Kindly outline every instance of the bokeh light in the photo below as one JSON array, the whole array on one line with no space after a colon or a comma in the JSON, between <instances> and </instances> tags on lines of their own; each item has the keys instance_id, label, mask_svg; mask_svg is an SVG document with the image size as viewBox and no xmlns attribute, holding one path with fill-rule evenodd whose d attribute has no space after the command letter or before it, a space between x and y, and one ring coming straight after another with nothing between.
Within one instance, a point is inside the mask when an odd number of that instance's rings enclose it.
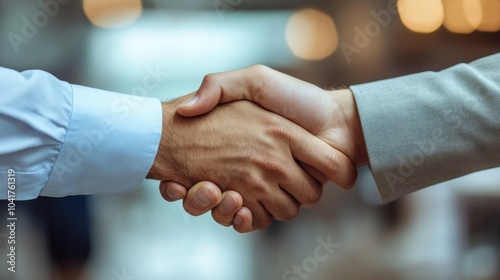
<instances>
[{"instance_id":1,"label":"bokeh light","mask_svg":"<svg viewBox=\"0 0 500 280\"><path fill-rule=\"evenodd\" d=\"M467 34L472 32L478 27L482 20L482 11L481 4L479 0L443 0L443 3L445 11L444 25L446 29L452 32L457 33Z\"/></svg>"},{"instance_id":2,"label":"bokeh light","mask_svg":"<svg viewBox=\"0 0 500 280\"><path fill-rule=\"evenodd\" d=\"M482 5L480 0L462 0L463 2L462 6L465 13L465 16L469 24L475 28L473 29L476 29L482 21L483 16L482 11Z\"/></svg>"},{"instance_id":3,"label":"bokeh light","mask_svg":"<svg viewBox=\"0 0 500 280\"><path fill-rule=\"evenodd\" d=\"M325 59L335 52L338 46L338 33L333 19L328 15L323 12L311 8L307 8L296 12L291 16L287 24L286 31L286 39L289 46L294 55L302 59L315 61Z\"/></svg>"},{"instance_id":4,"label":"bokeh light","mask_svg":"<svg viewBox=\"0 0 500 280\"><path fill-rule=\"evenodd\" d=\"M500 30L500 0L481 0L482 12L483 17L481 22L477 28L477 30L481 31L492 32L496 32Z\"/></svg>"},{"instance_id":5,"label":"bokeh light","mask_svg":"<svg viewBox=\"0 0 500 280\"><path fill-rule=\"evenodd\" d=\"M121 28L129 25L136 21L141 16L143 7L141 0L83 0L83 7L85 14L92 24L100 27L111 28Z\"/></svg>"},{"instance_id":6,"label":"bokeh light","mask_svg":"<svg viewBox=\"0 0 500 280\"><path fill-rule=\"evenodd\" d=\"M441 0L398 0L398 11L404 25L409 29L416 32L425 33L430 33L438 29L443 22L444 17L443 6Z\"/></svg>"}]
</instances>

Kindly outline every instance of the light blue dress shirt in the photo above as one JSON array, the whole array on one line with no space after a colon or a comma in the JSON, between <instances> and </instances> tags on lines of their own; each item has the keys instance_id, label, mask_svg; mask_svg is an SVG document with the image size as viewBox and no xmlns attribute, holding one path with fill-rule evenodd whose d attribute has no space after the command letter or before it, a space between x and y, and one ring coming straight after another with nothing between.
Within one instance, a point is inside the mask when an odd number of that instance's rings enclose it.
<instances>
[{"instance_id":1,"label":"light blue dress shirt","mask_svg":"<svg viewBox=\"0 0 500 280\"><path fill-rule=\"evenodd\" d=\"M111 194L128 192L140 186L152 165L156 155L162 131L162 114L160 101L156 99L126 95L71 84L59 80L48 73L38 70L19 72L0 67L0 199L6 199L8 194L8 172L12 169L15 173L15 192L17 200L33 199L39 196L51 196L56 197L85 194Z\"/></svg>"}]
</instances>

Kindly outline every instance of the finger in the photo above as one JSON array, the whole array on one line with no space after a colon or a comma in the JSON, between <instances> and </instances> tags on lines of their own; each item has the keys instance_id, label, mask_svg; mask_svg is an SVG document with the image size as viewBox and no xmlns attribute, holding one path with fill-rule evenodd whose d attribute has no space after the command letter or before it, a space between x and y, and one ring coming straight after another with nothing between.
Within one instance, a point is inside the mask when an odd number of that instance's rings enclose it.
<instances>
[{"instance_id":1,"label":"finger","mask_svg":"<svg viewBox=\"0 0 500 280\"><path fill-rule=\"evenodd\" d=\"M299 165L312 177L323 186L329 181L327 177L323 174L317 170L310 166L302 162L298 162Z\"/></svg>"},{"instance_id":2,"label":"finger","mask_svg":"<svg viewBox=\"0 0 500 280\"><path fill-rule=\"evenodd\" d=\"M321 196L323 190L323 186L328 182L328 178L318 171L310 166L302 162L299 162L299 164L307 174L313 178L314 178L315 182L317 183L316 188L312 189L312 191L316 191L318 193L310 193L312 194L310 203L303 203L302 202L301 207L306 208L308 209L313 207L319 200Z\"/></svg>"},{"instance_id":3,"label":"finger","mask_svg":"<svg viewBox=\"0 0 500 280\"><path fill-rule=\"evenodd\" d=\"M280 181L280 186L288 195L294 199L296 208L292 209L286 208L281 210L283 213L279 216L271 212L276 219L285 221L294 218L298 213L300 207L311 208L320 200L323 189L322 184L316 180L311 176L294 161L286 166L288 173L286 174L285 179ZM286 209L288 209L288 216L282 216L286 214ZM275 204L279 205L278 203L274 202ZM291 208L291 205L287 206Z\"/></svg>"},{"instance_id":4,"label":"finger","mask_svg":"<svg viewBox=\"0 0 500 280\"><path fill-rule=\"evenodd\" d=\"M187 188L175 182L169 181L162 181L159 186L160 192L162 196L166 201L173 202L182 199L186 196L187 192Z\"/></svg>"},{"instance_id":5,"label":"finger","mask_svg":"<svg viewBox=\"0 0 500 280\"><path fill-rule=\"evenodd\" d=\"M267 227L272 224L273 217L260 202L251 200L253 201L244 201L244 207L251 209L252 217L252 227L255 229L262 229Z\"/></svg>"},{"instance_id":6,"label":"finger","mask_svg":"<svg viewBox=\"0 0 500 280\"><path fill-rule=\"evenodd\" d=\"M222 195L220 190L217 186L210 182L200 182L190 188L183 202L184 209L190 214L194 216L198 216L203 214L209 211L219 204L221 200Z\"/></svg>"},{"instance_id":7,"label":"finger","mask_svg":"<svg viewBox=\"0 0 500 280\"><path fill-rule=\"evenodd\" d=\"M242 233L247 233L255 230L252 225L252 213L248 208L244 207L242 207L235 215L235 216L232 222L233 226L233 227L237 232Z\"/></svg>"},{"instance_id":8,"label":"finger","mask_svg":"<svg viewBox=\"0 0 500 280\"><path fill-rule=\"evenodd\" d=\"M343 153L333 148L321 140L296 125L292 124L296 128L291 137L290 148L294 158L309 165L323 174L339 186L345 189L350 189L355 185L357 174L357 169L350 159Z\"/></svg>"},{"instance_id":9,"label":"finger","mask_svg":"<svg viewBox=\"0 0 500 280\"><path fill-rule=\"evenodd\" d=\"M298 215L300 205L298 201L288 193L285 186L285 188L281 188L282 191L279 193L274 193L267 195L266 199L261 199L262 204L268 212L272 215L274 219L282 221L287 221L292 219ZM298 182L292 179L290 184L301 184L301 182ZM304 176L307 177L309 176L302 171ZM304 194L294 194L299 197ZM314 181L311 177L310 180ZM296 168L300 170L298 166ZM304 178L298 178L300 180Z\"/></svg>"},{"instance_id":10,"label":"finger","mask_svg":"<svg viewBox=\"0 0 500 280\"><path fill-rule=\"evenodd\" d=\"M212 216L215 221L220 224L224 226L231 226L233 221L234 217L238 210L240 210L243 205L243 199L239 193L234 191L227 191L222 194L222 199L220 203L212 210Z\"/></svg>"}]
</instances>

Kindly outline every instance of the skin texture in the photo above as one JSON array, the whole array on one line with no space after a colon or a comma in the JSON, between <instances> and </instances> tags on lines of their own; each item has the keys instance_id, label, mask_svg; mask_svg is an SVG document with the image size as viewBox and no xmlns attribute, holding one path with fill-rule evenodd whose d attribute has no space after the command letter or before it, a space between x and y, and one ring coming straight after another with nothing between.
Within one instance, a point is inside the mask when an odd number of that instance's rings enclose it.
<instances>
[{"instance_id":1,"label":"skin texture","mask_svg":"<svg viewBox=\"0 0 500 280\"><path fill-rule=\"evenodd\" d=\"M361 166L369 162L356 104L352 93L349 89L326 91L311 84L273 70L265 66L258 65L248 68L235 71L207 75L195 96L176 109L179 114L188 117L204 114L210 111L218 104L231 102L237 100L249 100L272 112L276 113L301 126L311 133L346 155L355 166ZM220 196L215 195L211 197L214 207L202 209L196 213L212 211L212 216L218 222L227 226L232 217L234 229L240 232L248 232L254 230L251 224L253 214L245 207L240 208L238 193L233 192ZM159 189L167 200L172 201L185 197L181 195L173 199L166 194L166 190L177 190L188 194L184 200L185 209L191 213L197 193L200 189L210 189L212 193L216 193L217 186L208 182L202 182L187 192L186 188L179 184L172 182L162 182ZM324 173L308 166L301 165L318 180L324 182ZM220 209L224 204L225 208L238 209L227 213L221 213ZM236 197L230 200L226 197Z\"/></svg>"},{"instance_id":2,"label":"skin texture","mask_svg":"<svg viewBox=\"0 0 500 280\"><path fill-rule=\"evenodd\" d=\"M268 226L273 219L288 220L296 216L301 206L311 207L319 200L322 190L321 183L305 171L297 162L303 163L338 181L339 185L350 187L354 182L356 169L345 155L312 135L301 127L248 101L242 101L219 105L209 113L195 118L184 118L176 113L176 109L186 98L163 104L163 131L157 156L147 177L151 179L176 182L184 186L195 186L197 182L209 181L217 185L224 195L212 188L195 187L201 196L192 196L188 191L186 198L194 204L193 209L207 207L215 203L209 197L238 204L241 200L233 191L240 194L242 201L242 205L246 207L240 215L248 215L251 211L252 229L261 229ZM215 218L226 212L233 213L236 208L226 209L219 207L215 210ZM221 223L229 224L232 219L221 219ZM180 191L181 196L186 191Z\"/></svg>"}]
</instances>

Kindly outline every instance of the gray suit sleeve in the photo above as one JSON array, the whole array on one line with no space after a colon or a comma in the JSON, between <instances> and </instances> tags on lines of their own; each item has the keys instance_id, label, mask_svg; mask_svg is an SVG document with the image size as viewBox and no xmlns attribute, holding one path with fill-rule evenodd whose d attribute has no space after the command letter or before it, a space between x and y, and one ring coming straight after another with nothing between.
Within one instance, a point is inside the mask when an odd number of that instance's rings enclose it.
<instances>
[{"instance_id":1,"label":"gray suit sleeve","mask_svg":"<svg viewBox=\"0 0 500 280\"><path fill-rule=\"evenodd\" d=\"M500 166L500 52L468 64L460 64L440 72L427 72L355 86L351 87L357 104L368 151L370 166L383 202L388 202L428 186L477 171Z\"/></svg>"}]
</instances>

